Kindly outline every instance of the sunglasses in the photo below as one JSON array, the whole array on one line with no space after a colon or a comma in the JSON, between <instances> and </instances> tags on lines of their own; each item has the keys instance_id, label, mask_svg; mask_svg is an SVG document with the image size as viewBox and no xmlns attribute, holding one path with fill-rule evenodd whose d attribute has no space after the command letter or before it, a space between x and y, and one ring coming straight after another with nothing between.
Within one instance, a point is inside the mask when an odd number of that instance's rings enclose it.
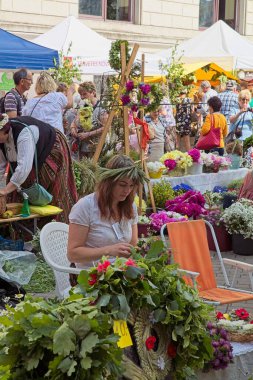
<instances>
[{"instance_id":1,"label":"sunglasses","mask_svg":"<svg viewBox=\"0 0 253 380\"><path fill-rule=\"evenodd\" d=\"M250 101L250 99L246 98L242 98L239 100L244 101Z\"/></svg>"}]
</instances>

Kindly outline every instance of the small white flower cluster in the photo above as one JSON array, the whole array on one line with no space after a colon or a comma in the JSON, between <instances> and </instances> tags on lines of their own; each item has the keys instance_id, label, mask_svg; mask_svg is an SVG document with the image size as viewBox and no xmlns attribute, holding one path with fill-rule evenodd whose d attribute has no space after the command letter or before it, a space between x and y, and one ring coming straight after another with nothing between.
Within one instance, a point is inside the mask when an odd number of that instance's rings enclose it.
<instances>
[{"instance_id":1,"label":"small white flower cluster","mask_svg":"<svg viewBox=\"0 0 253 380\"><path fill-rule=\"evenodd\" d=\"M166 212L169 218L174 218L179 219L177 218L182 218L183 215L180 214L176 212L170 211L168 211Z\"/></svg>"},{"instance_id":2,"label":"small white flower cluster","mask_svg":"<svg viewBox=\"0 0 253 380\"><path fill-rule=\"evenodd\" d=\"M246 333L253 333L253 324L250 324L248 321L240 320L233 321L231 320L222 319L218 321L217 324L220 327L224 327L227 331L231 332Z\"/></svg>"},{"instance_id":3,"label":"small white flower cluster","mask_svg":"<svg viewBox=\"0 0 253 380\"><path fill-rule=\"evenodd\" d=\"M145 224L150 224L150 220L147 216L143 215L139 215L138 218L138 223Z\"/></svg>"},{"instance_id":4,"label":"small white flower cluster","mask_svg":"<svg viewBox=\"0 0 253 380\"><path fill-rule=\"evenodd\" d=\"M150 172L159 172L164 169L166 169L164 165L160 162L158 161L154 161L156 162L149 162L147 163L147 167Z\"/></svg>"},{"instance_id":5,"label":"small white flower cluster","mask_svg":"<svg viewBox=\"0 0 253 380\"><path fill-rule=\"evenodd\" d=\"M253 202L245 199L240 199L242 200L236 202L226 209L223 214L222 219L227 229L230 234L241 234L245 238L249 238L253 239Z\"/></svg>"}]
</instances>

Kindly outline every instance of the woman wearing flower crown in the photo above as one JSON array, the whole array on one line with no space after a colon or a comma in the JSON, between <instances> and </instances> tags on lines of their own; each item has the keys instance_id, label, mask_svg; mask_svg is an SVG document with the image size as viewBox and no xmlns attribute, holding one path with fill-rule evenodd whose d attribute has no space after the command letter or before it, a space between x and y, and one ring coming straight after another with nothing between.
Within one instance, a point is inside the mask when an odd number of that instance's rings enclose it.
<instances>
[{"instance_id":1,"label":"woman wearing flower crown","mask_svg":"<svg viewBox=\"0 0 253 380\"><path fill-rule=\"evenodd\" d=\"M95 192L86 196L79 200L72 210L69 217L70 222L68 248L68 257L71 262L75 262L78 267L90 267L103 256L110 256L111 260L116 257L129 257L133 246L137 245L137 224L138 218L136 205L134 203L134 197L139 184L144 180L145 176L144 172L136 166L132 160L127 156L123 155L116 155L110 160L105 168L101 169L100 179Z\"/></svg>"}]
</instances>

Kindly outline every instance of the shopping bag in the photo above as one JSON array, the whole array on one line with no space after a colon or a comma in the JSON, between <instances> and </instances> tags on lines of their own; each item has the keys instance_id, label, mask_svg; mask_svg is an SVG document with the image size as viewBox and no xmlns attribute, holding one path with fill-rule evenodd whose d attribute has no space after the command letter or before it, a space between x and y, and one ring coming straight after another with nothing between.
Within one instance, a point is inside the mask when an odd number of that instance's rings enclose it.
<instances>
[{"instance_id":1,"label":"shopping bag","mask_svg":"<svg viewBox=\"0 0 253 380\"><path fill-rule=\"evenodd\" d=\"M205 135L200 135L200 137L196 145L196 148L200 150L209 150L218 147L220 147L220 141L221 133L220 128L215 128L214 125L214 119L213 115L210 115L211 121L210 131Z\"/></svg>"}]
</instances>

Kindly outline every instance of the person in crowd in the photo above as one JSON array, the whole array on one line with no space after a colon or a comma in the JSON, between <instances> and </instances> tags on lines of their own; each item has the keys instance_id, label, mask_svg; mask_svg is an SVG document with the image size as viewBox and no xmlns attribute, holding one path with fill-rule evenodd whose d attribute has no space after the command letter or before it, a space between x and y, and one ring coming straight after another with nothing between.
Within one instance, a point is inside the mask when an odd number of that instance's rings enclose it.
<instances>
[{"instance_id":1,"label":"person in crowd","mask_svg":"<svg viewBox=\"0 0 253 380\"><path fill-rule=\"evenodd\" d=\"M107 111L101 107L100 101L97 97L96 90L95 86L93 82L88 81L80 84L78 91L82 100L85 99L87 103L91 105L93 109L92 120L92 129L89 131L83 131L80 127L80 115L79 111L76 117L72 123L70 128L72 136L77 139L81 142L80 147L80 157L84 156L88 157L92 157L95 151L103 130L108 117Z\"/></svg>"},{"instance_id":2,"label":"person in crowd","mask_svg":"<svg viewBox=\"0 0 253 380\"><path fill-rule=\"evenodd\" d=\"M26 97L25 99L24 93L29 90L33 82L33 76L31 72L25 68L22 68L14 73L13 77L15 88L11 89L4 97L3 108L0 112L6 113L10 118L14 117L21 116L24 107L26 102Z\"/></svg>"},{"instance_id":3,"label":"person in crowd","mask_svg":"<svg viewBox=\"0 0 253 380\"><path fill-rule=\"evenodd\" d=\"M68 92L68 87L66 83L62 82L60 83L59 83L56 89L56 92L62 92L67 98Z\"/></svg>"},{"instance_id":4,"label":"person in crowd","mask_svg":"<svg viewBox=\"0 0 253 380\"><path fill-rule=\"evenodd\" d=\"M243 141L252 135L252 131L253 113L249 107L249 103L251 99L251 95L249 90L242 90L238 96L238 104L236 108L231 109L230 116L230 132L235 132L236 136L239 140Z\"/></svg>"},{"instance_id":5,"label":"person in crowd","mask_svg":"<svg viewBox=\"0 0 253 380\"><path fill-rule=\"evenodd\" d=\"M132 247L136 245L138 237L137 228L137 224L138 218L136 205L134 203L135 194L138 187L145 175L141 169L139 169L129 157L124 155L116 155L108 161L106 168L102 169L102 173L95 192L80 199L71 212L69 218L70 223L69 228L68 253L68 259L76 264L77 267L89 267L104 256L109 256L111 261L118 257L130 257Z\"/></svg>"},{"instance_id":6,"label":"person in crowd","mask_svg":"<svg viewBox=\"0 0 253 380\"><path fill-rule=\"evenodd\" d=\"M253 201L253 170L249 171L245 177L242 185L240 189L238 198L241 199L241 198L245 198Z\"/></svg>"},{"instance_id":7,"label":"person in crowd","mask_svg":"<svg viewBox=\"0 0 253 380\"><path fill-rule=\"evenodd\" d=\"M187 90L183 89L180 93L179 95L180 101L176 106L176 121L177 143L178 150L180 147L181 138L183 140L186 151L190 150L191 148L190 140L191 126L191 117L192 109L191 100L187 95Z\"/></svg>"},{"instance_id":8,"label":"person in crowd","mask_svg":"<svg viewBox=\"0 0 253 380\"><path fill-rule=\"evenodd\" d=\"M201 132L202 135L205 135L209 133L211 126L211 125L215 128L219 128L220 130L220 143L219 147L215 147L209 150L212 152L217 152L221 157L224 153L224 140L228 133L228 128L225 116L224 115L220 113L221 105L221 100L216 96L212 97L208 100L209 113L206 117L204 124L202 125ZM208 153L210 151L205 151Z\"/></svg>"},{"instance_id":9,"label":"person in crowd","mask_svg":"<svg viewBox=\"0 0 253 380\"><path fill-rule=\"evenodd\" d=\"M150 140L149 143L148 161L159 161L160 157L164 154L165 150L165 144L167 136L167 129L168 127L165 118L160 115L161 108L158 108L150 112L150 114L145 116L146 121L154 131L154 139Z\"/></svg>"},{"instance_id":10,"label":"person in crowd","mask_svg":"<svg viewBox=\"0 0 253 380\"><path fill-rule=\"evenodd\" d=\"M67 222L70 210L77 200L77 194L69 149L65 138L59 131L48 124L29 116L22 116L10 119L7 114L0 114L0 173L4 174L8 162L10 163L11 169L11 177L5 188L0 188L0 196L8 196L9 200L13 202L23 201L18 191L22 188L26 189L33 185L35 178L35 169L34 165L35 143L37 152L39 184L43 186L53 197L52 204L63 209L63 213L58 216L58 220ZM30 126L27 129L26 125Z\"/></svg>"},{"instance_id":11,"label":"person in crowd","mask_svg":"<svg viewBox=\"0 0 253 380\"><path fill-rule=\"evenodd\" d=\"M161 114L165 119L167 127L167 131L165 145L165 149L166 151L170 151L175 150L176 146L176 123L175 118L173 112L173 108L170 99L169 94L164 90L164 95L161 106Z\"/></svg>"},{"instance_id":12,"label":"person in crowd","mask_svg":"<svg viewBox=\"0 0 253 380\"><path fill-rule=\"evenodd\" d=\"M237 83L231 80L228 80L226 84L226 90L223 92L218 94L218 96L222 103L221 109L220 111L226 118L228 126L230 125L230 113L231 109L236 108L238 105L238 95L234 92L236 84Z\"/></svg>"},{"instance_id":13,"label":"person in crowd","mask_svg":"<svg viewBox=\"0 0 253 380\"><path fill-rule=\"evenodd\" d=\"M51 125L59 130L64 134L63 123L63 111L67 108L72 107L73 101L73 94L75 91L74 85L70 86L67 91L67 98L63 92L56 92L57 86L54 80L50 74L46 72L41 72L36 82L35 89L37 96L33 98L28 100L23 110L22 115L25 116L31 116L35 118Z\"/></svg>"},{"instance_id":14,"label":"person in crowd","mask_svg":"<svg viewBox=\"0 0 253 380\"><path fill-rule=\"evenodd\" d=\"M217 96L217 92L211 88L211 85L209 81L205 80L206 81L202 81L200 86L202 93L202 107L201 112L203 115L205 117L208 111L208 101L211 97L216 96Z\"/></svg>"}]
</instances>

